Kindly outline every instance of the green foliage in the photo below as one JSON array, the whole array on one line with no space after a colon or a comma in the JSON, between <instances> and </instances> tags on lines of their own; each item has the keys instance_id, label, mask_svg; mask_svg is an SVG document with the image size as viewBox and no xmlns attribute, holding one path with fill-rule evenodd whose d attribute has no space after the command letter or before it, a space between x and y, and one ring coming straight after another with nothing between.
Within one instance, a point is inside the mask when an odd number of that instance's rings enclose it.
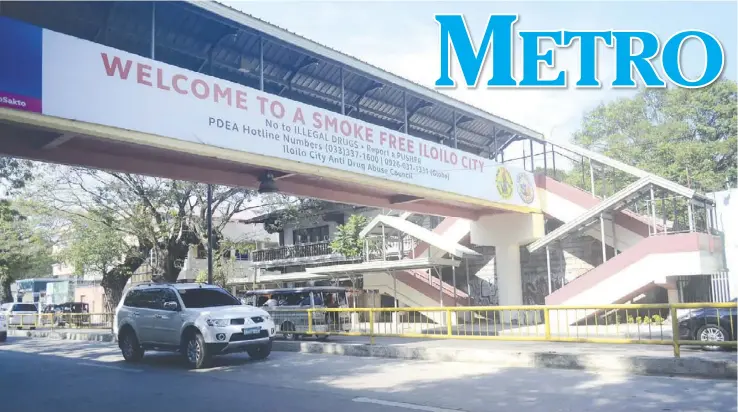
<instances>
[{"instance_id":1,"label":"green foliage","mask_svg":"<svg viewBox=\"0 0 738 412\"><path fill-rule=\"evenodd\" d=\"M340 254L348 258L357 257L362 255L364 248L364 239L359 237L360 233L368 223L367 217L361 215L351 215L346 223L338 227L335 233L332 241L330 245L333 252Z\"/></svg>"},{"instance_id":2,"label":"green foliage","mask_svg":"<svg viewBox=\"0 0 738 412\"><path fill-rule=\"evenodd\" d=\"M108 272L115 266L121 263L125 254L129 251L130 245L126 242L124 233L115 229L113 225L105 224L93 219L81 219L74 220L62 238L62 244L65 245L58 254L60 260L72 266L76 275L81 276L88 274L97 274L102 275Z\"/></svg>"},{"instance_id":3,"label":"green foliage","mask_svg":"<svg viewBox=\"0 0 738 412\"><path fill-rule=\"evenodd\" d=\"M8 200L0 200L0 301L6 301L11 300L10 291L10 286L15 280L33 277L45 277L51 273L54 259L52 255L53 240L50 230L44 225L44 221L35 216L27 216L17 209Z\"/></svg>"},{"instance_id":4,"label":"green foliage","mask_svg":"<svg viewBox=\"0 0 738 412\"><path fill-rule=\"evenodd\" d=\"M738 145L736 139L738 124L736 82L728 80L721 80L707 87L699 89L650 89L642 91L632 98L621 99L602 105L585 115L581 128L574 136L574 142L579 145L692 188L704 191L723 190L728 182L735 188L737 174L736 170ZM596 193L602 193L607 185L607 193L613 193L631 182L626 176L612 172L598 185ZM567 173L566 181L589 190L589 164L583 164Z\"/></svg>"},{"instance_id":5,"label":"green foliage","mask_svg":"<svg viewBox=\"0 0 738 412\"><path fill-rule=\"evenodd\" d=\"M279 206L280 208L271 212L269 217L264 222L264 228L269 233L277 233L284 229L285 225L310 218L310 217L319 218L323 212L336 205L334 203L316 199L296 199L292 200L285 198L277 198L273 200L273 204Z\"/></svg>"}]
</instances>

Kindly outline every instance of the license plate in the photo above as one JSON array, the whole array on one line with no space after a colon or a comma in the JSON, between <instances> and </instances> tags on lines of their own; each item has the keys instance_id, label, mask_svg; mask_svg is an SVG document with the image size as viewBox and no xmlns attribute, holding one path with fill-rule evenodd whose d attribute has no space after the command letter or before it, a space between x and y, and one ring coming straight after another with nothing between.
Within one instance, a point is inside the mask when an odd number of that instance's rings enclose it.
<instances>
[{"instance_id":1,"label":"license plate","mask_svg":"<svg viewBox=\"0 0 738 412\"><path fill-rule=\"evenodd\" d=\"M244 328L243 331L244 334L247 335L259 334L261 330L261 328L259 327L253 327L251 328Z\"/></svg>"}]
</instances>

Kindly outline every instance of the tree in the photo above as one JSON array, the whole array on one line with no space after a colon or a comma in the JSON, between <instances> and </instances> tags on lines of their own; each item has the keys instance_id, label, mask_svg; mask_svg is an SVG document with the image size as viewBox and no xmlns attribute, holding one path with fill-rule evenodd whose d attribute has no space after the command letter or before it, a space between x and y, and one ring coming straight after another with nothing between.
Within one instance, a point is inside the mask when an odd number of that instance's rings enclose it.
<instances>
[{"instance_id":1,"label":"tree","mask_svg":"<svg viewBox=\"0 0 738 412\"><path fill-rule=\"evenodd\" d=\"M337 228L332 241L330 245L333 253L337 253L349 258L359 257L364 253L364 239L360 238L360 233L368 223L367 217L360 215L351 215L346 223Z\"/></svg>"},{"instance_id":2,"label":"tree","mask_svg":"<svg viewBox=\"0 0 738 412\"><path fill-rule=\"evenodd\" d=\"M125 239L126 250L121 254L120 248L114 248L117 256L123 256L112 269L103 272L103 284L111 304L117 304L116 296L120 295L130 276L146 261L153 269L155 281L175 282L192 244L207 246L207 210L206 203L207 185L196 183L73 167L46 165L43 182L35 185L33 195L44 198L49 206L49 213L59 216L70 222L80 220L84 222L83 228L92 228L92 233L88 233L85 242L78 238L82 246L86 242L101 241L100 246L92 249L103 250L107 242L102 233L114 234ZM265 207L252 190L213 185L213 243L216 250L222 237L221 232L235 214L250 209ZM111 261L98 253L94 253L94 262ZM282 203L281 197L275 198Z\"/></svg>"},{"instance_id":3,"label":"tree","mask_svg":"<svg viewBox=\"0 0 738 412\"><path fill-rule=\"evenodd\" d=\"M704 191L723 190L728 183L735 188L737 174L736 170L738 145L736 139L738 124L737 108L738 96L735 81L722 80L702 89L650 89L642 91L632 98L618 100L602 105L585 115L581 128L574 136L574 143L689 187ZM630 177L621 173L611 172L604 180L610 194L633 181ZM589 165L583 164L574 169L567 177L572 183L589 188ZM599 186L598 194L604 189Z\"/></svg>"},{"instance_id":4,"label":"tree","mask_svg":"<svg viewBox=\"0 0 738 412\"><path fill-rule=\"evenodd\" d=\"M106 309L111 312L117 305L122 295L122 291L135 270L144 262L150 249L150 245L139 245L135 239L116 229L110 224L106 224L98 220L97 216L75 217L70 223L62 237L63 247L57 256L59 260L73 266L76 276L97 275L102 277L101 285L104 290L106 298Z\"/></svg>"},{"instance_id":5,"label":"tree","mask_svg":"<svg viewBox=\"0 0 738 412\"><path fill-rule=\"evenodd\" d=\"M10 285L16 280L33 277L45 277L51 272L54 259L51 252L53 245L52 231L46 226L44 221L36 216L26 216L23 209L19 210L10 202L6 200L0 203L0 300L4 302L12 300Z\"/></svg>"}]
</instances>

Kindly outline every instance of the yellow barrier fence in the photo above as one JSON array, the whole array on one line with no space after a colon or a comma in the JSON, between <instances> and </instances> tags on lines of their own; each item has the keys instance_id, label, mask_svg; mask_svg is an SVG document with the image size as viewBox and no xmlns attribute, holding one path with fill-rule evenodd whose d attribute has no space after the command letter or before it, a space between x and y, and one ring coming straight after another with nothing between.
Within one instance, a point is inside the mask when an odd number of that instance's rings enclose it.
<instances>
[{"instance_id":1,"label":"yellow barrier fence","mask_svg":"<svg viewBox=\"0 0 738 412\"><path fill-rule=\"evenodd\" d=\"M444 339L566 342L613 344L635 344L668 345L673 347L674 356L679 357L681 346L700 346L712 349L723 347L736 347L736 303L691 303L687 304L644 304L575 306L505 306L473 307L436 307L308 309L309 328L305 335L369 336L373 344L375 337L431 338Z\"/></svg>"},{"instance_id":2,"label":"yellow barrier fence","mask_svg":"<svg viewBox=\"0 0 738 412\"><path fill-rule=\"evenodd\" d=\"M6 320L9 329L61 329L76 328L99 329L109 329L112 327L113 313L44 313L42 314L6 314Z\"/></svg>"},{"instance_id":3,"label":"yellow barrier fence","mask_svg":"<svg viewBox=\"0 0 738 412\"><path fill-rule=\"evenodd\" d=\"M737 308L735 303L691 303L687 304L648 304L569 306L499 306L443 307L361 308L328 308L297 310L279 309L280 319L290 311L295 319L304 318L307 328L282 328L275 316L281 334L315 336L322 338L333 335L344 336L368 336L373 344L376 337L423 338L471 340L565 342L620 344L668 345L673 347L674 356L679 357L681 346L699 346L711 349L736 347L737 322ZM108 313L12 315L7 319L9 328L52 328L80 328L111 329L114 314ZM284 322L294 325L298 322Z\"/></svg>"}]
</instances>

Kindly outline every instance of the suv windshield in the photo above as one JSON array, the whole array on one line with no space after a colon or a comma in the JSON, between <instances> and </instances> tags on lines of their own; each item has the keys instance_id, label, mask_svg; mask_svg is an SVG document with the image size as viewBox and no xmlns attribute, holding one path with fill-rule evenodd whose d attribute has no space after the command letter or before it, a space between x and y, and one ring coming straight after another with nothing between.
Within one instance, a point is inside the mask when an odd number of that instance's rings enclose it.
<instances>
[{"instance_id":1,"label":"suv windshield","mask_svg":"<svg viewBox=\"0 0 738 412\"><path fill-rule=\"evenodd\" d=\"M203 288L201 289L182 289L178 291L185 307L190 308L201 308L223 306L242 305L241 301L234 297L226 291L221 289L207 288Z\"/></svg>"},{"instance_id":2,"label":"suv windshield","mask_svg":"<svg viewBox=\"0 0 738 412\"><path fill-rule=\"evenodd\" d=\"M36 312L37 310L36 306L32 304L15 304L12 309L12 311L19 312Z\"/></svg>"}]
</instances>

